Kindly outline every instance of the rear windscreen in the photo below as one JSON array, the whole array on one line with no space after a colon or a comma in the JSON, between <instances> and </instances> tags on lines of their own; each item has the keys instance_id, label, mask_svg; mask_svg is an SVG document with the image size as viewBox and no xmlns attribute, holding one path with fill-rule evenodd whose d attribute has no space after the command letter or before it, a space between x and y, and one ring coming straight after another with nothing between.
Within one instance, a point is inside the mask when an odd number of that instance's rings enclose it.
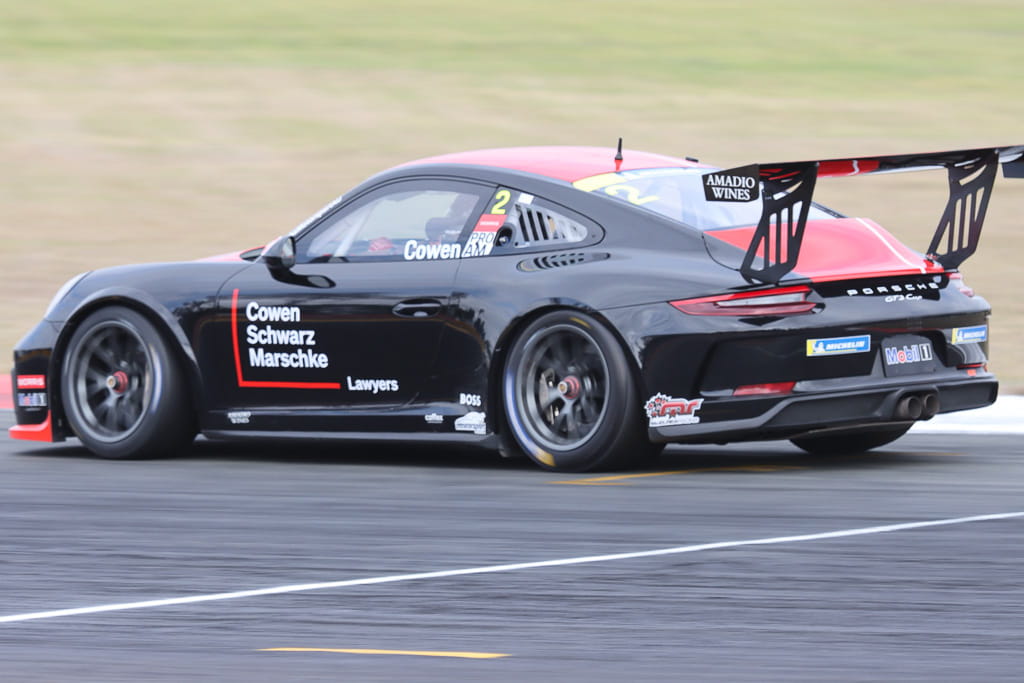
<instances>
[{"instance_id":1,"label":"rear windscreen","mask_svg":"<svg viewBox=\"0 0 1024 683\"><path fill-rule=\"evenodd\" d=\"M728 227L756 225L761 217L762 203L760 199L747 202L710 202L706 200L701 177L715 170L711 168L661 168L623 171L598 175L575 181L573 185L580 190L601 194L654 212L702 231ZM842 215L814 203L810 209L809 220L833 218Z\"/></svg>"}]
</instances>

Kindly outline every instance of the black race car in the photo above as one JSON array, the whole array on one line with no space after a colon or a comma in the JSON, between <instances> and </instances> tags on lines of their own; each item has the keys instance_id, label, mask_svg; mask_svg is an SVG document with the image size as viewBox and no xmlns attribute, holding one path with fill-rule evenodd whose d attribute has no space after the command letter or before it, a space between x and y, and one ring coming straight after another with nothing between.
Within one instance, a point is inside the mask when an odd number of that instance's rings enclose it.
<instances>
[{"instance_id":1,"label":"black race car","mask_svg":"<svg viewBox=\"0 0 1024 683\"><path fill-rule=\"evenodd\" d=\"M527 455L545 469L576 471L627 465L671 442L701 443L783 438L811 452L866 450L898 438L918 419L993 403L998 383L986 367L989 305L965 284L957 268L975 249L998 167L1009 177L1024 177L1024 146L757 165L720 171L697 161L617 148L515 148L452 154L403 165L369 179L264 249L194 262L127 266L88 272L69 281L14 353L15 438L55 442L74 435L93 452L112 459L179 453L200 432L209 438L282 438L458 442ZM947 170L951 195L924 256L908 248L872 220L848 217L812 201L816 178L929 168Z\"/></svg>"}]
</instances>

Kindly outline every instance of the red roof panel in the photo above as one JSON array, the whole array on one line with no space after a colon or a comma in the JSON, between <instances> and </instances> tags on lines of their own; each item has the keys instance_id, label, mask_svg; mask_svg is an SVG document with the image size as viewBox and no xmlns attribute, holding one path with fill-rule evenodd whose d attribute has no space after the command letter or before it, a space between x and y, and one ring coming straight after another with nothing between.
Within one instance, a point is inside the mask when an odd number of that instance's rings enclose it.
<instances>
[{"instance_id":1,"label":"red roof panel","mask_svg":"<svg viewBox=\"0 0 1024 683\"><path fill-rule=\"evenodd\" d=\"M447 154L416 160L402 166L439 163L490 166L526 172L571 182L595 175L623 170L672 167L696 167L702 165L690 161L658 154L628 150L623 150L623 161L617 169L614 148L562 146L544 146L488 149Z\"/></svg>"}]
</instances>

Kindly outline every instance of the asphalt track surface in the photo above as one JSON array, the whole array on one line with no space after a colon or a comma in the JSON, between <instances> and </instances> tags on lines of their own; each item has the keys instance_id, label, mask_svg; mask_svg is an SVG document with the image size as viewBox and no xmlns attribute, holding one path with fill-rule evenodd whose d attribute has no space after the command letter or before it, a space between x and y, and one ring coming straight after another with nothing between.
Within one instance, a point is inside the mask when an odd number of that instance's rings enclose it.
<instances>
[{"instance_id":1,"label":"asphalt track surface","mask_svg":"<svg viewBox=\"0 0 1024 683\"><path fill-rule=\"evenodd\" d=\"M40 445L0 438L0 681L510 681L783 680L1020 681L1024 673L1024 443L1020 435L911 434L871 455L810 458L784 442L718 447L673 447L653 466L623 475L559 475L478 452L431 448L253 446L202 441L184 458L146 462L110 462L92 458L76 444ZM10 412L0 412L2 427L12 424Z\"/></svg>"}]
</instances>

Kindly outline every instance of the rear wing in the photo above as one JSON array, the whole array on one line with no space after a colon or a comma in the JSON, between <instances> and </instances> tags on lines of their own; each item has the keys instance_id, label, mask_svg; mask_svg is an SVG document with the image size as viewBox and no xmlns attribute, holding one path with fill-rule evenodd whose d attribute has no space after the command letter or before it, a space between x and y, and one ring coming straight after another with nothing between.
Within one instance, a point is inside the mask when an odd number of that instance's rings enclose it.
<instances>
[{"instance_id":1,"label":"rear wing","mask_svg":"<svg viewBox=\"0 0 1024 683\"><path fill-rule=\"evenodd\" d=\"M708 173L702 177L707 201L755 201L760 193L763 201L761 217L743 259L739 272L750 282L777 283L796 266L817 178L911 171L946 168L948 176L949 197L926 254L928 258L948 269L955 269L976 251L998 166L1002 165L1004 177L1024 179L1024 145L1009 147L996 147L928 153L746 165L742 167Z\"/></svg>"}]
</instances>

